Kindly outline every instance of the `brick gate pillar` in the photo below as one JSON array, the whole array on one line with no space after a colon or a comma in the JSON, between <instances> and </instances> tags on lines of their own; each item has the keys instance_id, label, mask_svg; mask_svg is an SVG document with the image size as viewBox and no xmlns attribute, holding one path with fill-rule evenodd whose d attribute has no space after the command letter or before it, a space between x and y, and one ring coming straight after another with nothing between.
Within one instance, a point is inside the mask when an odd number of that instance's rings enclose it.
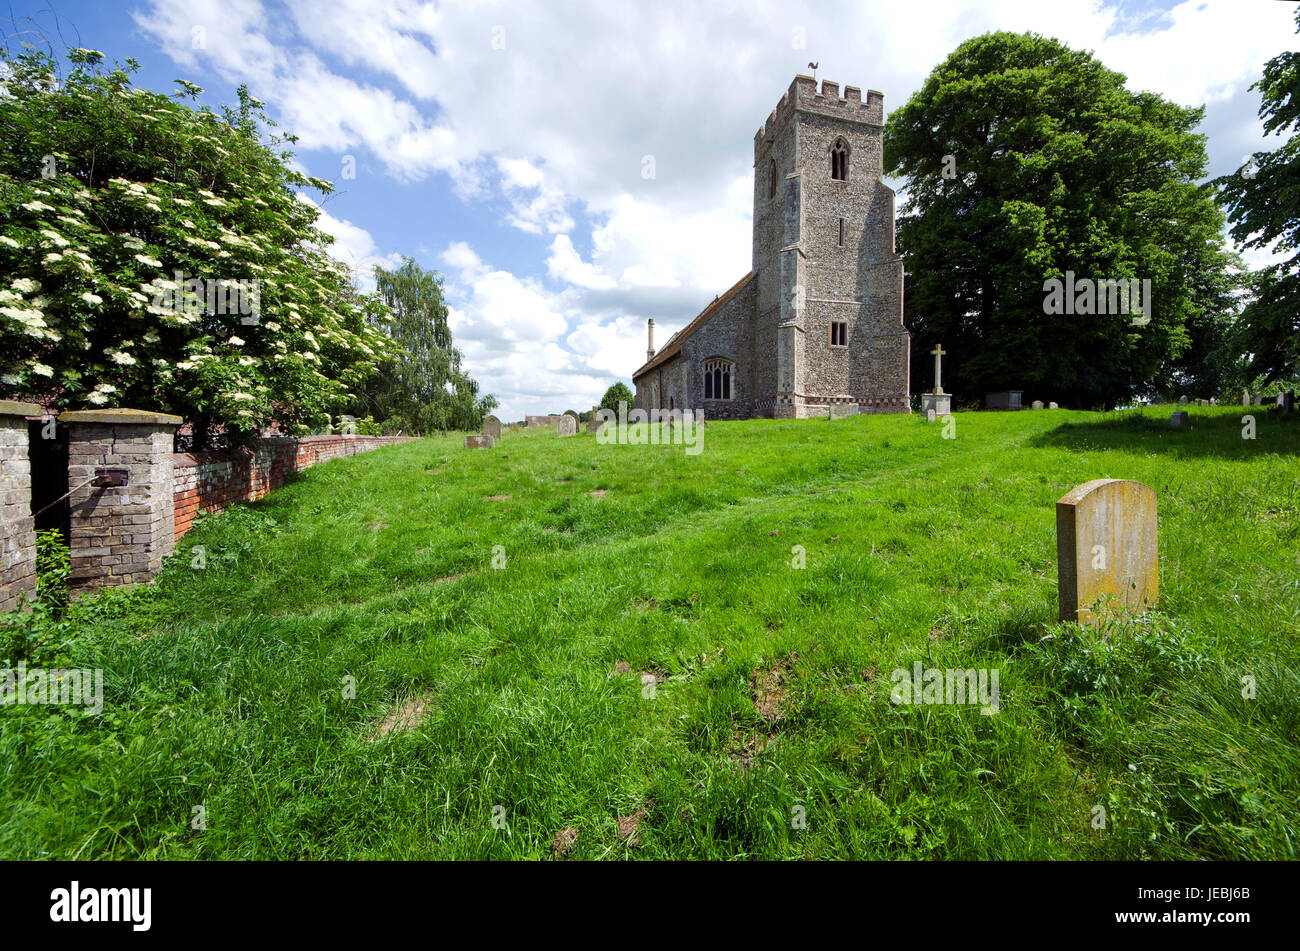
<instances>
[{"instance_id":1,"label":"brick gate pillar","mask_svg":"<svg viewBox=\"0 0 1300 951\"><path fill-rule=\"evenodd\" d=\"M31 505L31 468L28 450L28 425L26 416L40 416L41 408L33 404L0 400L0 530L4 533L0 552L0 612L18 608L30 598L36 582L36 555L34 523Z\"/></svg>"},{"instance_id":2,"label":"brick gate pillar","mask_svg":"<svg viewBox=\"0 0 1300 951\"><path fill-rule=\"evenodd\" d=\"M58 419L68 427L68 479L70 515L71 597L104 588L146 582L160 571L163 559L174 548L173 436L182 419L177 416L127 409L64 412Z\"/></svg>"}]
</instances>

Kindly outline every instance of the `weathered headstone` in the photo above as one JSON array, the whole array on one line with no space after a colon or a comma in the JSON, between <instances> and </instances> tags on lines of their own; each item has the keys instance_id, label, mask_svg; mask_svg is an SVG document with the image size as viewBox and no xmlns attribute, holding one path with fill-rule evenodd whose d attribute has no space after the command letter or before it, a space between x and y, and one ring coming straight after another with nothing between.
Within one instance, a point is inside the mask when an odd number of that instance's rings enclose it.
<instances>
[{"instance_id":1,"label":"weathered headstone","mask_svg":"<svg viewBox=\"0 0 1300 951\"><path fill-rule=\"evenodd\" d=\"M1179 397L1179 405L1186 405L1188 402L1188 398L1185 394Z\"/></svg>"},{"instance_id":2,"label":"weathered headstone","mask_svg":"<svg viewBox=\"0 0 1300 951\"><path fill-rule=\"evenodd\" d=\"M500 440L501 436L501 423L499 419L493 415L486 415L483 421L482 428L482 434L491 436L494 443Z\"/></svg>"},{"instance_id":3,"label":"weathered headstone","mask_svg":"<svg viewBox=\"0 0 1300 951\"><path fill-rule=\"evenodd\" d=\"M1059 407L1058 403L1054 401L1048 403L1048 408L1052 410L1058 409Z\"/></svg>"},{"instance_id":4,"label":"weathered headstone","mask_svg":"<svg viewBox=\"0 0 1300 951\"><path fill-rule=\"evenodd\" d=\"M1284 408L1285 397L1283 393L1279 392L1276 396L1275 401L1275 408Z\"/></svg>"},{"instance_id":5,"label":"weathered headstone","mask_svg":"<svg viewBox=\"0 0 1300 951\"><path fill-rule=\"evenodd\" d=\"M985 410L1021 410L1023 407L1022 403L1023 391L1000 391L985 394Z\"/></svg>"},{"instance_id":6,"label":"weathered headstone","mask_svg":"<svg viewBox=\"0 0 1300 951\"><path fill-rule=\"evenodd\" d=\"M493 447L494 443L493 437L488 434L485 433L481 434L472 434L465 436L464 449L489 449Z\"/></svg>"},{"instance_id":7,"label":"weathered headstone","mask_svg":"<svg viewBox=\"0 0 1300 951\"><path fill-rule=\"evenodd\" d=\"M567 437L576 435L577 431L577 416L566 413L558 418L556 422L557 429L559 437Z\"/></svg>"},{"instance_id":8,"label":"weathered headstone","mask_svg":"<svg viewBox=\"0 0 1300 951\"><path fill-rule=\"evenodd\" d=\"M1179 429L1183 428L1187 423L1189 414L1185 411L1175 411L1171 416L1170 422L1172 428Z\"/></svg>"},{"instance_id":9,"label":"weathered headstone","mask_svg":"<svg viewBox=\"0 0 1300 951\"><path fill-rule=\"evenodd\" d=\"M1033 410L1040 410L1044 409L1044 405L1043 401L1039 400L1034 400L1031 405Z\"/></svg>"},{"instance_id":10,"label":"weathered headstone","mask_svg":"<svg viewBox=\"0 0 1300 951\"><path fill-rule=\"evenodd\" d=\"M1249 391L1247 389L1243 389L1242 400L1242 406L1247 407L1251 405L1251 400Z\"/></svg>"},{"instance_id":11,"label":"weathered headstone","mask_svg":"<svg viewBox=\"0 0 1300 951\"><path fill-rule=\"evenodd\" d=\"M601 425L600 406L593 406L590 412L586 425L586 432L589 434L594 434L599 432Z\"/></svg>"},{"instance_id":12,"label":"weathered headstone","mask_svg":"<svg viewBox=\"0 0 1300 951\"><path fill-rule=\"evenodd\" d=\"M928 423L932 423L936 422L937 416L937 411L932 407L926 410L926 420Z\"/></svg>"},{"instance_id":13,"label":"weathered headstone","mask_svg":"<svg viewBox=\"0 0 1300 951\"><path fill-rule=\"evenodd\" d=\"M1295 394L1294 390L1289 390L1284 394L1284 398L1282 406L1285 412L1290 413L1294 408L1294 400Z\"/></svg>"},{"instance_id":14,"label":"weathered headstone","mask_svg":"<svg viewBox=\"0 0 1300 951\"><path fill-rule=\"evenodd\" d=\"M833 420L846 418L859 414L859 404L855 403L831 403L829 409L829 418Z\"/></svg>"},{"instance_id":15,"label":"weathered headstone","mask_svg":"<svg viewBox=\"0 0 1300 951\"><path fill-rule=\"evenodd\" d=\"M1256 393L1254 401L1254 405L1259 406L1263 405L1262 401L1263 399L1262 393Z\"/></svg>"},{"instance_id":16,"label":"weathered headstone","mask_svg":"<svg viewBox=\"0 0 1300 951\"><path fill-rule=\"evenodd\" d=\"M1143 608L1155 606L1158 595L1158 533L1156 492L1145 484L1130 480L1098 479L1076 487L1056 502L1059 619L1087 624L1097 620L1092 608L1097 599L1112 595L1121 605Z\"/></svg>"}]
</instances>

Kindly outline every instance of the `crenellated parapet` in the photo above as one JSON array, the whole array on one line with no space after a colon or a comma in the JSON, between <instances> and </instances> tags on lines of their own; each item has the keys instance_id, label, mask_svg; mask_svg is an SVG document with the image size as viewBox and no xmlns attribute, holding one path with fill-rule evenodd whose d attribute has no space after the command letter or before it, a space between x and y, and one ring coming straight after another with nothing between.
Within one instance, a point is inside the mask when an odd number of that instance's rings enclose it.
<instances>
[{"instance_id":1,"label":"crenellated parapet","mask_svg":"<svg viewBox=\"0 0 1300 951\"><path fill-rule=\"evenodd\" d=\"M756 161L794 112L801 111L822 115L846 121L878 126L883 125L883 93L868 89L864 100L860 87L845 86L841 95L839 83L823 80L820 89L813 77L798 75L755 136L754 144Z\"/></svg>"}]
</instances>

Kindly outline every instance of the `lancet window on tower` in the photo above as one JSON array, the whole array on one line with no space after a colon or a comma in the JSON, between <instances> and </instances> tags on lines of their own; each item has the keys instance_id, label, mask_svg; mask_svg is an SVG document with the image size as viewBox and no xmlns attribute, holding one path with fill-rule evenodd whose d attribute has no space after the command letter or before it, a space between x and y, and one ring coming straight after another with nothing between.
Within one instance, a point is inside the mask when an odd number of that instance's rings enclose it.
<instances>
[{"instance_id":1,"label":"lancet window on tower","mask_svg":"<svg viewBox=\"0 0 1300 951\"><path fill-rule=\"evenodd\" d=\"M831 150L831 175L833 180L848 181L848 171L849 149L843 138L837 138Z\"/></svg>"},{"instance_id":2,"label":"lancet window on tower","mask_svg":"<svg viewBox=\"0 0 1300 951\"><path fill-rule=\"evenodd\" d=\"M769 160L769 188L768 197L771 198L775 196L777 189L777 168L774 160Z\"/></svg>"}]
</instances>

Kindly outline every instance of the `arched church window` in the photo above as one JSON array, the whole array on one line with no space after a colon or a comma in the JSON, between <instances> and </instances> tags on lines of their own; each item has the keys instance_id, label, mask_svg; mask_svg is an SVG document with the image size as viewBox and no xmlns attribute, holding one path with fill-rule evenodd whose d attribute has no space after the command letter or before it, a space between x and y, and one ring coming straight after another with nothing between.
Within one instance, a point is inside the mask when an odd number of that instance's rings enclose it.
<instances>
[{"instance_id":1,"label":"arched church window","mask_svg":"<svg viewBox=\"0 0 1300 951\"><path fill-rule=\"evenodd\" d=\"M731 382L732 364L727 360L716 358L704 362L704 399L711 399L728 400L732 398Z\"/></svg>"},{"instance_id":2,"label":"arched church window","mask_svg":"<svg viewBox=\"0 0 1300 951\"><path fill-rule=\"evenodd\" d=\"M769 188L768 197L771 198L775 196L777 189L777 168L774 160L769 160Z\"/></svg>"},{"instance_id":3,"label":"arched church window","mask_svg":"<svg viewBox=\"0 0 1300 951\"><path fill-rule=\"evenodd\" d=\"M837 138L831 150L831 175L834 180L848 181L848 167L849 151L848 146L843 138Z\"/></svg>"}]
</instances>

